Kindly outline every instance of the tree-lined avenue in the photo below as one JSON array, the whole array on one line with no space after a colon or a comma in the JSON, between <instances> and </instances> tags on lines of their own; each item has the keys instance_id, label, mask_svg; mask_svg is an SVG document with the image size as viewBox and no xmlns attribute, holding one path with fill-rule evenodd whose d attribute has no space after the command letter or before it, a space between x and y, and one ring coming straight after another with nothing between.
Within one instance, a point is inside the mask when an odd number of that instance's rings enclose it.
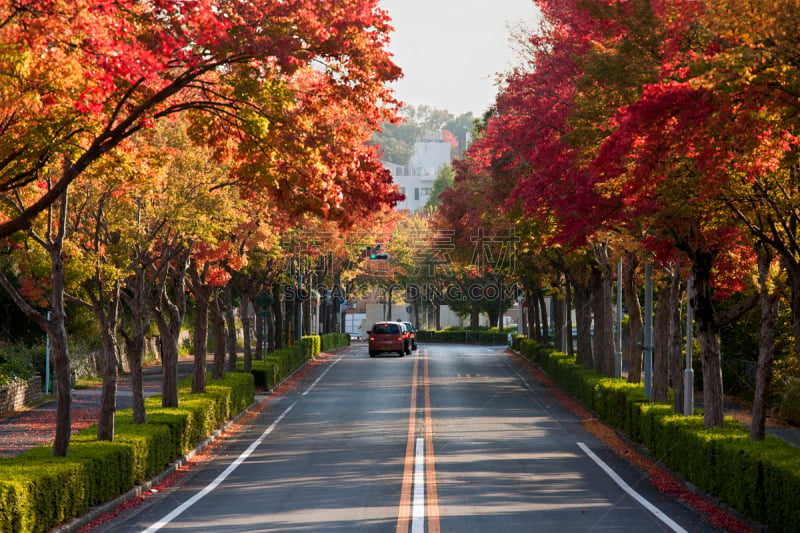
<instances>
[{"instance_id":1,"label":"tree-lined avenue","mask_svg":"<svg viewBox=\"0 0 800 533\"><path fill-rule=\"evenodd\" d=\"M251 454L206 496L164 524L158 531L415 531L411 507L416 505L407 466L414 463L412 441L425 440L425 531L584 531L622 528L633 531L714 531L699 515L681 503L659 495L642 473L626 464L583 428L582 423L525 373L525 368L502 348L431 344L410 356L369 358L365 347L357 345L326 359L284 393L267 399L267 407L256 420L224 442L218 453L189 478L96 529L105 532L142 531L163 519L210 484L255 441L270 431ZM584 444L641 498L669 519L664 521L624 490L584 452L578 443Z\"/></svg>"}]
</instances>

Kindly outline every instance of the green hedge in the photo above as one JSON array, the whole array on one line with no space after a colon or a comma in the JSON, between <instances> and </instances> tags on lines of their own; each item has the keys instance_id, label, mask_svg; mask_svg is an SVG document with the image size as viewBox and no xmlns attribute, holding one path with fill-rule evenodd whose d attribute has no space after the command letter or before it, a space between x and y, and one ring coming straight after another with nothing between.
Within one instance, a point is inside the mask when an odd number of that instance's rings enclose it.
<instances>
[{"instance_id":1,"label":"green hedge","mask_svg":"<svg viewBox=\"0 0 800 533\"><path fill-rule=\"evenodd\" d=\"M776 531L800 532L800 509L797 498L800 493L800 453L796 447L770 435L762 442L749 441L749 433L743 425L731 418L726 419L724 428L704 428L702 411L698 409L692 417L674 414L671 403L652 403L645 397L642 384L631 384L621 379L602 377L576 363L575 358L543 347L534 340L514 337L512 347L544 369L564 390L580 400L610 426L625 432L630 439L644 445L653 457L701 489L714 495L744 514Z\"/></svg>"},{"instance_id":2,"label":"green hedge","mask_svg":"<svg viewBox=\"0 0 800 533\"><path fill-rule=\"evenodd\" d=\"M321 335L321 351L326 352L341 347L350 345L351 341L350 336L345 333L330 333Z\"/></svg>"},{"instance_id":3,"label":"green hedge","mask_svg":"<svg viewBox=\"0 0 800 533\"><path fill-rule=\"evenodd\" d=\"M480 331L474 332L461 329L456 329L452 330L419 330L416 334L416 338L418 342L440 343L458 343L488 345L508 345L508 339L509 333L503 333L495 331Z\"/></svg>"},{"instance_id":4,"label":"green hedge","mask_svg":"<svg viewBox=\"0 0 800 533\"><path fill-rule=\"evenodd\" d=\"M255 389L253 375L241 373L230 373L222 380L209 380L206 394L191 394L191 376L180 383L179 390L179 408L162 409L160 395L146 399L147 424L133 425L131 410L120 411L116 418L114 442L96 442L96 425L81 431L72 437L68 458L53 458L51 446L37 447L16 457L0 459L0 531L29 532L46 531L124 493L138 483L146 480L158 473L233 416L244 409L253 401Z\"/></svg>"},{"instance_id":5,"label":"green hedge","mask_svg":"<svg viewBox=\"0 0 800 533\"><path fill-rule=\"evenodd\" d=\"M266 360L252 360L251 371L254 377L256 387L267 390L271 390L306 362L314 358L322 352L326 352L336 348L349 345L350 341L349 335L342 333L331 333L320 336L303 336L300 342L268 354ZM237 367L238 371L243 371L243 363L240 359Z\"/></svg>"}]
</instances>

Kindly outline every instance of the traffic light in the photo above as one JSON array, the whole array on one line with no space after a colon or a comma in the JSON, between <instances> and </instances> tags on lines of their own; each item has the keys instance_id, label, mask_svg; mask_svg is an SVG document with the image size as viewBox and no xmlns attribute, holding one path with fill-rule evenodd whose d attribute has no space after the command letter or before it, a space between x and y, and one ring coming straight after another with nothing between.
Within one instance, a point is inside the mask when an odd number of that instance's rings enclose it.
<instances>
[{"instance_id":1,"label":"traffic light","mask_svg":"<svg viewBox=\"0 0 800 533\"><path fill-rule=\"evenodd\" d=\"M378 243L375 247L367 247L368 256L370 260L388 260L390 257L388 253L382 251L382 244Z\"/></svg>"},{"instance_id":2,"label":"traffic light","mask_svg":"<svg viewBox=\"0 0 800 533\"><path fill-rule=\"evenodd\" d=\"M379 243L374 247L370 248L368 248L369 254L369 258L372 259L376 259L378 254L382 253L382 245L383 244Z\"/></svg>"}]
</instances>

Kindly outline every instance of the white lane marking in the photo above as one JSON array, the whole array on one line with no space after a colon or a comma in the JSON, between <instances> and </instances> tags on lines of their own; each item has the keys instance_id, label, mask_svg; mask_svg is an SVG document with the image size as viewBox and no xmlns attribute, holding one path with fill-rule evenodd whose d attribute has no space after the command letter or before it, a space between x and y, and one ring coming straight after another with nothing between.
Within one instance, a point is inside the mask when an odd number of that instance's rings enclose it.
<instances>
[{"instance_id":1,"label":"white lane marking","mask_svg":"<svg viewBox=\"0 0 800 533\"><path fill-rule=\"evenodd\" d=\"M302 393L302 397L303 396L307 395L318 383L336 363L337 363L343 358L339 358L328 366L322 374Z\"/></svg>"},{"instance_id":2,"label":"white lane marking","mask_svg":"<svg viewBox=\"0 0 800 533\"><path fill-rule=\"evenodd\" d=\"M676 533L687 533L686 530L676 523L632 488L612 469L583 443L579 441L577 444L604 472L635 500L647 510L663 522Z\"/></svg>"},{"instance_id":3,"label":"white lane marking","mask_svg":"<svg viewBox=\"0 0 800 533\"><path fill-rule=\"evenodd\" d=\"M284 411L244 452L209 484L202 490L186 501L153 525L146 529L144 533L151 533L157 531L168 524L173 520L216 488L221 483L245 460L249 457L252 453L275 428L297 403L296 401L284 410Z\"/></svg>"},{"instance_id":4,"label":"white lane marking","mask_svg":"<svg viewBox=\"0 0 800 533\"><path fill-rule=\"evenodd\" d=\"M424 438L418 437L416 440L415 455L414 478L412 524L411 529L412 533L424 533L425 517L425 463Z\"/></svg>"}]
</instances>

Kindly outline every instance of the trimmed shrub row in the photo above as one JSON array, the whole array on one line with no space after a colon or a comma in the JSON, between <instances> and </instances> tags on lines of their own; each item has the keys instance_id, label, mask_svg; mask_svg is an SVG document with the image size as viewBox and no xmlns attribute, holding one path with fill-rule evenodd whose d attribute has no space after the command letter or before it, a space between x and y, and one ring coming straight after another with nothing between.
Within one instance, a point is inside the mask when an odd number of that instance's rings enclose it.
<instances>
[{"instance_id":1,"label":"trimmed shrub row","mask_svg":"<svg viewBox=\"0 0 800 533\"><path fill-rule=\"evenodd\" d=\"M764 442L749 441L749 433L743 425L731 418L726 419L724 428L704 428L702 411L697 409L692 417L674 414L671 404L652 403L645 397L642 384L631 384L621 379L602 377L576 363L575 358L543 347L532 339L514 338L511 346L544 369L566 392L579 399L609 425L623 431L632 440L644 445L653 457L701 489L714 495L742 513L775 531L800 532L800 451L783 440L768 435Z\"/></svg>"},{"instance_id":2,"label":"trimmed shrub row","mask_svg":"<svg viewBox=\"0 0 800 533\"><path fill-rule=\"evenodd\" d=\"M346 333L328 333L320 336L321 342L321 351L326 352L336 348L350 345L350 336Z\"/></svg>"},{"instance_id":3,"label":"trimmed shrub row","mask_svg":"<svg viewBox=\"0 0 800 533\"><path fill-rule=\"evenodd\" d=\"M254 377L256 387L266 390L272 389L307 361L314 359L318 354L343 346L351 344L349 335L342 333L330 333L319 336L303 336L300 342L276 351L267 355L266 360L252 360L251 371ZM237 370L243 370L243 362L239 361Z\"/></svg>"},{"instance_id":4,"label":"trimmed shrub row","mask_svg":"<svg viewBox=\"0 0 800 533\"><path fill-rule=\"evenodd\" d=\"M241 373L229 373L223 380L209 380L206 394L191 394L191 376L181 382L179 389L179 408L162 409L160 395L146 399L148 422L143 425L133 425L131 410L119 411L116 418L114 442L96 442L96 425L81 431L72 437L68 458L53 458L51 446L38 447L16 457L0 459L0 531L29 532L45 531L89 511L92 507L117 497L133 487L135 483L144 481L161 472L174 460L183 455L222 424L252 403L255 393L253 375Z\"/></svg>"},{"instance_id":5,"label":"trimmed shrub row","mask_svg":"<svg viewBox=\"0 0 800 533\"><path fill-rule=\"evenodd\" d=\"M437 331L429 330L419 330L416 337L418 342L445 343L458 343L488 345L508 345L508 334L504 333L489 331L477 331L477 332L462 330L441 330Z\"/></svg>"}]
</instances>

